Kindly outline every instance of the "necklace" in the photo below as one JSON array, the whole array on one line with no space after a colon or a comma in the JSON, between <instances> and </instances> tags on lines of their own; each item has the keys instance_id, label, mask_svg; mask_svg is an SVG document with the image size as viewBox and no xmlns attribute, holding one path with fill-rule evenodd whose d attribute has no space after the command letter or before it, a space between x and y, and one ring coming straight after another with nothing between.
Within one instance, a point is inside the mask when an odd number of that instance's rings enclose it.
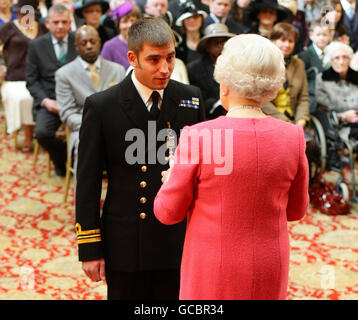
<instances>
[{"instance_id":1,"label":"necklace","mask_svg":"<svg viewBox=\"0 0 358 320\"><path fill-rule=\"evenodd\" d=\"M244 105L237 105L232 107L228 110L228 111L226 115L228 115L233 112L240 109L249 109L258 111L262 111L261 110L260 106Z\"/></svg>"}]
</instances>

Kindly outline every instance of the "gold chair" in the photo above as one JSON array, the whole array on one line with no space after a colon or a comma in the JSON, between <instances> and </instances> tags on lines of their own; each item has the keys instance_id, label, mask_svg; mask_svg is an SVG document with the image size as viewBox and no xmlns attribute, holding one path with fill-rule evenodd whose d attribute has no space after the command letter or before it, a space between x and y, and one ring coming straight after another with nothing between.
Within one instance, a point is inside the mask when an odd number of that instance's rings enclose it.
<instances>
[{"instance_id":1,"label":"gold chair","mask_svg":"<svg viewBox=\"0 0 358 320\"><path fill-rule=\"evenodd\" d=\"M70 184L70 180L71 174L74 174L74 169L72 165L72 157L71 153L69 149L69 141L70 131L69 127L65 125L65 135L67 146L67 153L66 170L65 181L64 192L63 203L66 203L67 201L69 188Z\"/></svg>"},{"instance_id":2,"label":"gold chair","mask_svg":"<svg viewBox=\"0 0 358 320\"><path fill-rule=\"evenodd\" d=\"M37 139L35 138L33 154L33 165L35 166L37 162L38 158L39 151L40 145ZM51 161L49 153L46 150L46 169L47 177L50 177L51 171ZM56 136L63 136L64 134L65 127L64 124L61 124L61 125L57 131L56 134Z\"/></svg>"},{"instance_id":3,"label":"gold chair","mask_svg":"<svg viewBox=\"0 0 358 320\"><path fill-rule=\"evenodd\" d=\"M19 131L20 130L15 130L17 131L13 132L13 136L14 140L13 144L15 149L17 149L18 143L18 139L17 139ZM7 124L6 117L4 117L3 134L3 138L5 139L7 135Z\"/></svg>"},{"instance_id":4,"label":"gold chair","mask_svg":"<svg viewBox=\"0 0 358 320\"><path fill-rule=\"evenodd\" d=\"M37 162L40 145L37 139L36 138L34 143L33 158L33 165L35 166ZM46 169L47 177L50 177L51 167L51 163L50 156L48 152L46 152L46 160L47 164Z\"/></svg>"}]
</instances>

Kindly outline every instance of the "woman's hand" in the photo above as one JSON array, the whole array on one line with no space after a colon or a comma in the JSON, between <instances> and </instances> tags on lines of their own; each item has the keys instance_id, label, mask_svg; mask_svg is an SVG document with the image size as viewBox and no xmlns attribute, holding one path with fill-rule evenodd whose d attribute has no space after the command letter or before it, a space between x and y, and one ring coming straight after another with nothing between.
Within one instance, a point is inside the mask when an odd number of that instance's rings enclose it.
<instances>
[{"instance_id":1,"label":"woman's hand","mask_svg":"<svg viewBox=\"0 0 358 320\"><path fill-rule=\"evenodd\" d=\"M356 110L348 110L342 113L340 118L341 120L342 121L351 123L356 122L358 121L358 115Z\"/></svg>"},{"instance_id":2,"label":"woman's hand","mask_svg":"<svg viewBox=\"0 0 358 320\"><path fill-rule=\"evenodd\" d=\"M300 121L299 119L296 123L297 125L302 127L303 129L305 127L306 121L302 119Z\"/></svg>"}]
</instances>

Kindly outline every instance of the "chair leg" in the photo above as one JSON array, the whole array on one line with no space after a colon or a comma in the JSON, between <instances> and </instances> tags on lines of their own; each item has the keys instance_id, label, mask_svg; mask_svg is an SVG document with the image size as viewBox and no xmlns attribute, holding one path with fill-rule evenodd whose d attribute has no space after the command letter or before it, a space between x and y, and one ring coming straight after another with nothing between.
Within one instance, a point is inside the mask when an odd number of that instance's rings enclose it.
<instances>
[{"instance_id":1,"label":"chair leg","mask_svg":"<svg viewBox=\"0 0 358 320\"><path fill-rule=\"evenodd\" d=\"M17 144L18 140L17 137L18 139L18 130L17 130L13 133L14 143L14 149L17 149L18 143Z\"/></svg>"},{"instance_id":2,"label":"chair leg","mask_svg":"<svg viewBox=\"0 0 358 320\"><path fill-rule=\"evenodd\" d=\"M51 162L49 153L47 152L46 156L47 160L47 177L50 177L51 166Z\"/></svg>"},{"instance_id":3,"label":"chair leg","mask_svg":"<svg viewBox=\"0 0 358 320\"><path fill-rule=\"evenodd\" d=\"M69 187L70 184L71 170L70 166L67 162L66 169L66 174L65 181L64 192L63 203L65 203L67 202Z\"/></svg>"},{"instance_id":4,"label":"chair leg","mask_svg":"<svg viewBox=\"0 0 358 320\"><path fill-rule=\"evenodd\" d=\"M33 165L36 165L37 161L38 154L39 150L39 144L37 140L36 139L34 144L33 159Z\"/></svg>"},{"instance_id":5,"label":"chair leg","mask_svg":"<svg viewBox=\"0 0 358 320\"><path fill-rule=\"evenodd\" d=\"M6 118L4 118L3 129L3 138L5 139L6 138L7 130Z\"/></svg>"}]
</instances>

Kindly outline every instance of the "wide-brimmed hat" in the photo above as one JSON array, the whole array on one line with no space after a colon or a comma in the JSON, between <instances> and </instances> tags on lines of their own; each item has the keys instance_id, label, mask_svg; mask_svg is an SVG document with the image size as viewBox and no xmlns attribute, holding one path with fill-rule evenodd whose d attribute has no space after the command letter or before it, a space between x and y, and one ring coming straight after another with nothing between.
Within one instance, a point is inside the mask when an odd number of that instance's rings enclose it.
<instances>
[{"instance_id":1,"label":"wide-brimmed hat","mask_svg":"<svg viewBox=\"0 0 358 320\"><path fill-rule=\"evenodd\" d=\"M176 25L178 26L182 26L184 20L189 18L195 15L200 15L203 17L203 21L205 18L206 20L207 14L205 11L201 10L198 9L193 2L189 1L182 4L179 11L179 16L176 21Z\"/></svg>"},{"instance_id":2,"label":"wide-brimmed hat","mask_svg":"<svg viewBox=\"0 0 358 320\"><path fill-rule=\"evenodd\" d=\"M200 40L197 47L197 51L202 54L205 50L206 44L208 40L212 38L225 37L230 38L236 35L234 34L229 32L228 28L225 24L219 23L212 23L214 24L209 24L205 29L204 31L204 35Z\"/></svg>"},{"instance_id":3,"label":"wide-brimmed hat","mask_svg":"<svg viewBox=\"0 0 358 320\"><path fill-rule=\"evenodd\" d=\"M270 8L276 10L277 14L277 18L276 22L280 22L287 18L290 14L290 11L286 8L280 5L279 5L277 0L255 0L250 3L250 4L248 8L248 15L252 20L256 20L257 18L257 14L258 14L260 10Z\"/></svg>"},{"instance_id":4,"label":"wide-brimmed hat","mask_svg":"<svg viewBox=\"0 0 358 320\"><path fill-rule=\"evenodd\" d=\"M82 14L83 9L91 5L97 4L101 5L103 15L109 8L109 4L107 1L103 0L83 0L82 5L75 10L76 15L81 18L84 18Z\"/></svg>"},{"instance_id":5,"label":"wide-brimmed hat","mask_svg":"<svg viewBox=\"0 0 358 320\"><path fill-rule=\"evenodd\" d=\"M39 0L18 0L18 1L15 5L14 3L13 9L16 13L17 12L22 8L20 7L26 6L30 6L34 8L35 10L38 9L39 4Z\"/></svg>"}]
</instances>

